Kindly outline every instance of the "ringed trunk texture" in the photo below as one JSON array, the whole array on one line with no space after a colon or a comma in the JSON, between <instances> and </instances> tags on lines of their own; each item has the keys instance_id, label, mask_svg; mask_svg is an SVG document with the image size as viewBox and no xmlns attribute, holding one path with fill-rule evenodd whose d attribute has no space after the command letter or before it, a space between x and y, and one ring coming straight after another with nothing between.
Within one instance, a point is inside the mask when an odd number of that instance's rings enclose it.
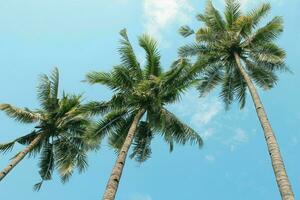
<instances>
[{"instance_id":1,"label":"ringed trunk texture","mask_svg":"<svg viewBox=\"0 0 300 200\"><path fill-rule=\"evenodd\" d=\"M43 138L44 136L44 134L39 134L33 141L12 160L9 165L4 168L0 173L0 183L8 173L24 158Z\"/></svg>"},{"instance_id":2,"label":"ringed trunk texture","mask_svg":"<svg viewBox=\"0 0 300 200\"><path fill-rule=\"evenodd\" d=\"M140 109L134 118L134 119L131 125L124 143L119 154L114 166L108 182L106 188L105 192L103 196L103 200L114 200L115 198L118 187L122 174L128 152L131 145L133 141L136 130L139 122L146 110L142 109L141 110Z\"/></svg>"},{"instance_id":3,"label":"ringed trunk texture","mask_svg":"<svg viewBox=\"0 0 300 200\"><path fill-rule=\"evenodd\" d=\"M286 172L284 164L276 138L271 126L264 108L257 91L252 81L242 65L240 61L239 55L235 52L235 59L238 67L247 85L253 100L258 117L264 132L264 134L266 141L274 172L281 196L282 200L295 200L294 196L290 182Z\"/></svg>"}]
</instances>

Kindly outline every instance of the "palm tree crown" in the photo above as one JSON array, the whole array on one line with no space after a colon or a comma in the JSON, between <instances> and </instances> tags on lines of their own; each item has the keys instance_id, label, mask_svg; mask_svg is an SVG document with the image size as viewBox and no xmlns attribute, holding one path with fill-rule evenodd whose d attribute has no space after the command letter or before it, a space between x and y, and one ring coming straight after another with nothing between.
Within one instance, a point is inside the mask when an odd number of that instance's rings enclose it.
<instances>
[{"instance_id":1,"label":"palm tree crown","mask_svg":"<svg viewBox=\"0 0 300 200\"><path fill-rule=\"evenodd\" d=\"M206 94L216 87L217 85L221 85L221 92L220 96L224 101L227 108L236 98L240 103L240 107L243 108L245 104L246 94L246 83L237 66L235 55L239 56L245 66L250 78L260 87L264 89L271 89L276 83L278 78L275 72L279 70L288 70L284 62L285 54L284 50L277 46L274 41L283 30L283 21L281 17L276 16L264 26L258 27L262 19L267 15L270 8L270 4L266 3L255 9L245 14L240 11L240 3L235 0L226 0L226 4L224 13L224 17L216 10L211 1L207 3L204 14L197 15L197 19L205 24L195 32L187 26L181 27L180 33L185 37L195 33L196 43L183 46L179 51L179 54L184 57L197 55L201 60L201 71L200 82L198 89L202 95Z\"/></svg>"},{"instance_id":2,"label":"palm tree crown","mask_svg":"<svg viewBox=\"0 0 300 200\"><path fill-rule=\"evenodd\" d=\"M142 162L146 160L151 154L150 144L155 133L160 134L170 146L171 151L173 148L173 143L185 144L186 142L197 143L200 147L202 144L202 139L194 130L182 122L172 113L165 107L169 104L174 103L179 100L181 93L191 86L194 82L194 77L189 75L187 70L191 67L189 62L185 59L181 59L173 63L171 71L163 72L160 63L160 55L158 51L156 42L148 36L144 35L139 38L139 45L146 51L146 61L144 70L141 68L130 43L125 29L120 32L122 38L119 50L121 57L121 64L113 68L112 72L108 73L104 72L92 72L86 75L87 81L92 84L99 83L107 86L115 92L110 101L104 102L91 102L86 106L93 114L109 112L101 121L94 125L91 132L95 133L100 139L108 134L110 144L117 149L121 148L133 119L139 110L144 109L146 116L139 122L134 140L133 152L131 158L135 157L137 161Z\"/></svg>"},{"instance_id":3,"label":"palm tree crown","mask_svg":"<svg viewBox=\"0 0 300 200\"><path fill-rule=\"evenodd\" d=\"M225 103L227 109L234 100L238 100L242 109L244 107L246 98L246 90L248 89L253 101L258 118L263 129L273 169L279 190L283 200L294 200L294 195L292 189L284 164L276 138L255 85L264 89L272 88L276 84L277 80L276 71L281 70L288 70L284 62L285 56L285 52L273 42L283 30L283 21L281 17L275 17L264 26L258 27L261 21L266 15L270 9L270 4L263 4L259 7L245 14L240 11L240 3L236 0L226 0L224 18L214 7L211 1L208 1L204 14L198 14L197 19L203 22L204 26L198 29L196 33L187 26L183 26L180 30L181 34L186 37L195 33L196 39L196 43L184 46L179 51L182 57L197 55L198 61L194 66L196 72L200 73L198 89L202 95L206 94L219 85L221 85L221 91L220 96Z\"/></svg>"},{"instance_id":4,"label":"palm tree crown","mask_svg":"<svg viewBox=\"0 0 300 200\"><path fill-rule=\"evenodd\" d=\"M31 150L28 154L33 155L40 154L39 169L39 173L41 177L41 182L37 183L34 188L39 190L44 180L50 180L54 169L57 168L60 173L61 178L63 182L67 181L72 174L74 168L78 168L82 172L87 166L87 161L86 152L87 146L84 141L83 136L85 132L85 128L89 125L89 120L81 108L81 96L63 94L62 98L58 98L59 73L57 68L55 68L51 76L42 75L38 88L38 97L41 107L42 108L34 111L27 108L21 109L8 104L0 104L0 109L4 111L9 117L13 118L22 123L35 123L37 124L32 132L24 136L18 138L11 142L0 145L0 151L5 152L12 150L15 143L18 143L24 145L29 145L33 140L39 136L42 138Z\"/></svg>"}]
</instances>

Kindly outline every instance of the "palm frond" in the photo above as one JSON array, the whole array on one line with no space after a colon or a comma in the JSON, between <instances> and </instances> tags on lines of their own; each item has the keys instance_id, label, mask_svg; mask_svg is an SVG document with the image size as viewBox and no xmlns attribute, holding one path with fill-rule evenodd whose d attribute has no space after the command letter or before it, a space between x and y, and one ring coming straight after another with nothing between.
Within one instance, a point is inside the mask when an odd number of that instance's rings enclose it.
<instances>
[{"instance_id":1,"label":"palm frond","mask_svg":"<svg viewBox=\"0 0 300 200\"><path fill-rule=\"evenodd\" d=\"M132 71L137 79L142 79L142 70L141 70L139 62L138 62L135 54L132 47L127 34L127 30L125 29L124 29L120 31L120 34L122 38L120 42L121 43L121 47L119 48L119 52L121 57L122 65L123 65Z\"/></svg>"},{"instance_id":2,"label":"palm frond","mask_svg":"<svg viewBox=\"0 0 300 200\"><path fill-rule=\"evenodd\" d=\"M270 3L264 3L262 4L257 8L251 10L246 16L251 19L252 28L256 28L256 27L262 19L263 18L267 15L271 8L271 7Z\"/></svg>"},{"instance_id":3,"label":"palm frond","mask_svg":"<svg viewBox=\"0 0 300 200\"><path fill-rule=\"evenodd\" d=\"M37 89L37 96L40 102L40 105L46 110L50 110L50 106L49 106L51 99L51 81L49 79L47 75L44 74L40 76L40 78L39 83Z\"/></svg>"},{"instance_id":4,"label":"palm frond","mask_svg":"<svg viewBox=\"0 0 300 200\"><path fill-rule=\"evenodd\" d=\"M87 103L83 105L82 105L80 109L85 113L89 114L89 115L93 116L101 114L105 114L106 113L110 110L110 106L108 102L100 101L91 101Z\"/></svg>"},{"instance_id":5,"label":"palm frond","mask_svg":"<svg viewBox=\"0 0 300 200\"><path fill-rule=\"evenodd\" d=\"M40 158L39 165L39 173L43 181L44 180L49 180L52 178L52 174L54 169L54 159L53 144L47 141L46 140L43 146Z\"/></svg>"},{"instance_id":6,"label":"palm frond","mask_svg":"<svg viewBox=\"0 0 300 200\"><path fill-rule=\"evenodd\" d=\"M206 5L204 14L198 14L197 17L198 20L204 22L206 26L213 30L220 32L224 32L225 28L225 23L221 16L219 12L213 5L211 0L209 0Z\"/></svg>"},{"instance_id":7,"label":"palm frond","mask_svg":"<svg viewBox=\"0 0 300 200\"><path fill-rule=\"evenodd\" d=\"M275 16L267 25L266 25L261 28L260 28L255 32L244 42L243 47L252 46L258 45L264 43L268 43L272 41L278 37L283 31L283 21L282 17Z\"/></svg>"},{"instance_id":8,"label":"palm frond","mask_svg":"<svg viewBox=\"0 0 300 200\"><path fill-rule=\"evenodd\" d=\"M200 93L201 96L204 96L214 89L215 87L223 81L222 76L223 78L223 72L220 65L214 65L204 68L200 76L197 88Z\"/></svg>"},{"instance_id":9,"label":"palm frond","mask_svg":"<svg viewBox=\"0 0 300 200\"><path fill-rule=\"evenodd\" d=\"M57 67L56 66L50 76L49 81L50 79L50 94L52 99L56 99L58 98L59 76L59 72Z\"/></svg>"},{"instance_id":10,"label":"palm frond","mask_svg":"<svg viewBox=\"0 0 300 200\"><path fill-rule=\"evenodd\" d=\"M223 101L225 105L225 109L228 110L230 106L234 99L234 79L233 75L234 75L232 67L231 69L227 69L227 71L225 75L223 80L222 85L220 96Z\"/></svg>"},{"instance_id":11,"label":"palm frond","mask_svg":"<svg viewBox=\"0 0 300 200\"><path fill-rule=\"evenodd\" d=\"M25 123L33 123L38 121L42 119L42 116L38 113L36 113L32 111L27 108L22 109L20 108L15 107L9 104L0 104L0 110L4 111L8 116L20 122Z\"/></svg>"},{"instance_id":12,"label":"palm frond","mask_svg":"<svg viewBox=\"0 0 300 200\"><path fill-rule=\"evenodd\" d=\"M147 62L146 64L145 73L146 77L148 77L152 75L157 76L159 76L161 72L160 61L160 55L158 50L156 41L147 35L142 35L139 39L139 45L145 50L146 54L146 58Z\"/></svg>"},{"instance_id":13,"label":"palm frond","mask_svg":"<svg viewBox=\"0 0 300 200\"><path fill-rule=\"evenodd\" d=\"M161 132L166 136L163 137L171 138L175 142L181 144L186 144L188 141L192 144L197 144L200 148L203 144L202 138L198 134L198 133L188 126L180 121L175 115L166 109L165 108L160 111L160 121L158 126L156 125Z\"/></svg>"},{"instance_id":14,"label":"palm frond","mask_svg":"<svg viewBox=\"0 0 300 200\"><path fill-rule=\"evenodd\" d=\"M180 27L179 31L178 29L179 34L183 36L183 37L187 37L195 33L194 30L189 27L190 26L185 25L185 26Z\"/></svg>"},{"instance_id":15,"label":"palm frond","mask_svg":"<svg viewBox=\"0 0 300 200\"><path fill-rule=\"evenodd\" d=\"M14 141L2 144L0 144L0 152L6 154L4 153L10 152L13 148L16 141L14 139Z\"/></svg>"},{"instance_id":16,"label":"palm frond","mask_svg":"<svg viewBox=\"0 0 300 200\"><path fill-rule=\"evenodd\" d=\"M231 29L236 21L241 15L240 8L240 2L239 4L238 0L226 0L225 3L225 12L226 24L228 29Z\"/></svg>"},{"instance_id":17,"label":"palm frond","mask_svg":"<svg viewBox=\"0 0 300 200\"><path fill-rule=\"evenodd\" d=\"M131 126L133 121L136 114L136 112L132 112L127 116L119 121L118 125L115 128L109 135L109 138L108 138L110 146L117 152L119 152L121 149L123 145L128 134L128 132Z\"/></svg>"},{"instance_id":18,"label":"palm frond","mask_svg":"<svg viewBox=\"0 0 300 200\"><path fill-rule=\"evenodd\" d=\"M150 158L152 152L151 149L151 142L153 138L153 133L152 131L149 123L144 121L141 121L137 129L136 135L134 139L132 152L130 156L131 159L135 158L136 161L140 163L145 162L146 160Z\"/></svg>"},{"instance_id":19,"label":"palm frond","mask_svg":"<svg viewBox=\"0 0 300 200\"><path fill-rule=\"evenodd\" d=\"M191 44L185 45L179 48L178 52L179 56L183 57L187 57L196 56L200 54L200 53L204 53L207 52L208 49L207 48L205 45L201 45L196 43Z\"/></svg>"}]
</instances>

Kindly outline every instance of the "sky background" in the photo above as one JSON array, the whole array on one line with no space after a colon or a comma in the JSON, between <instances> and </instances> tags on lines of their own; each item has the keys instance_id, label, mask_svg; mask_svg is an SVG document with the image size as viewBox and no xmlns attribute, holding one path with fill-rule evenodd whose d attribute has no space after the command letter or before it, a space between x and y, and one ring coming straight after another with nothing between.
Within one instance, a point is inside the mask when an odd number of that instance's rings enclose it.
<instances>
[{"instance_id":1,"label":"sky background","mask_svg":"<svg viewBox=\"0 0 300 200\"><path fill-rule=\"evenodd\" d=\"M86 100L108 99L111 93L107 89L100 86L90 86L82 82L86 73L93 70L108 71L120 61L117 51L119 38L118 31L127 27L130 39L134 45L138 57L142 63L144 54L137 45L137 36L147 32L159 40L163 67L168 68L177 55L178 47L191 41L178 35L177 30L181 25L188 24L194 27L200 26L194 16L204 8L204 0L112 0L108 1L96 0L29 0L25 1L13 0L8 1L0 0L0 103L9 103L21 107L38 108L36 93L38 74L49 73L55 65L60 68L61 82L60 88L69 93L83 93ZM195 199L216 200L220 199L235 200L251 200L280 199L263 135L250 98L242 112L235 103L227 113L216 92L200 100L196 91L190 90L183 97L181 103L169 107L181 119L198 131L205 141L204 147L200 150L194 146L176 146L173 153L168 153L168 147L158 136L152 143L152 158L140 165L128 158L116 200L191 200ZM300 39L299 12L300 0L271 0L272 8L271 16L280 15L285 19L285 30L278 42L287 52L287 62L294 74L280 74L280 81L277 87L270 91L259 91L274 130L276 134L296 198L300 198L300 162L299 158L300 146L299 123L300 119L299 66ZM56 173L52 181L46 182L40 192L33 192L32 187L39 179L37 164L38 158L24 159L0 184L0 199L28 199L35 200L70 199L74 200L91 199L101 199L106 184L116 157L104 142L100 151L89 153L89 170L79 176L76 172L68 184L62 185ZM0 144L30 132L33 126L18 124L0 112ZM17 145L12 153L0 156L0 169L4 168L8 163L10 157L23 147ZM248 10L262 1L241 0L243 10ZM222 0L213 0L216 7L222 10L223 4Z\"/></svg>"}]
</instances>

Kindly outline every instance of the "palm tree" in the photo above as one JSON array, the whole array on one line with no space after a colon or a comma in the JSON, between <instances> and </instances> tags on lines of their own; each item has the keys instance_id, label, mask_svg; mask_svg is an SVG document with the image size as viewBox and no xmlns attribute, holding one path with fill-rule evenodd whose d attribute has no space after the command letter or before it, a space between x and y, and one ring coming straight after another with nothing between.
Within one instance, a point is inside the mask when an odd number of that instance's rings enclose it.
<instances>
[{"instance_id":1,"label":"palm tree","mask_svg":"<svg viewBox=\"0 0 300 200\"><path fill-rule=\"evenodd\" d=\"M108 142L118 151L118 157L111 173L103 198L105 200L114 200L130 146L133 145L132 153L129 157L134 158L141 163L151 156L151 140L157 134L161 135L170 146L171 151L174 143L184 144L188 143L202 145L202 139L194 130L182 122L172 113L166 107L166 106L179 100L181 94L194 83L195 76L191 76L187 73L190 66L186 59L181 59L173 63L171 71L163 72L160 63L160 55L157 49L157 45L155 41L146 35L139 37L139 45L145 50L146 54L145 68L141 69L129 40L125 29L119 33L122 37L119 52L121 56L121 64L114 67L112 71L108 73L104 72L92 72L87 74L86 79L91 84L99 83L104 85L111 89L114 93L111 99L106 102L91 102L86 105L86 109L91 111L92 114L107 113L104 118L92 126L90 131L93 141L96 138L101 139L108 135Z\"/></svg>"},{"instance_id":2,"label":"palm tree","mask_svg":"<svg viewBox=\"0 0 300 200\"><path fill-rule=\"evenodd\" d=\"M42 75L38 88L38 98L42 108L34 111L27 108L21 109L8 104L0 104L0 110L4 111L8 116L22 123L33 123L37 124L32 132L24 136L18 138L8 143L0 145L0 151L7 152L13 149L15 142L26 146L26 148L19 152L12 160L0 173L0 182L27 154L35 156L40 153L39 168L39 173L41 177L41 181L34 186L34 190L39 190L44 180L50 180L55 167L60 173L61 178L63 182L67 181L72 174L74 167L77 167L81 173L87 166L86 150L87 146L83 138L85 132L85 128L89 125L89 120L81 108L81 96L63 94L62 98L58 100L59 71L56 67L50 77L46 75Z\"/></svg>"},{"instance_id":3,"label":"palm tree","mask_svg":"<svg viewBox=\"0 0 300 200\"><path fill-rule=\"evenodd\" d=\"M200 74L198 89L203 96L220 84L221 90L220 96L223 100L227 108L235 100L239 101L241 108L245 105L246 93L247 87L251 95L260 122L263 129L277 183L283 200L294 200L294 195L284 165L278 144L259 96L256 87L260 87L264 89L269 89L276 85L278 78L275 72L288 70L284 62L285 56L285 52L273 42L283 30L283 21L281 17L276 16L264 26L259 27L260 22L267 14L270 9L270 4L266 3L251 11L245 14L241 12L239 3L235 0L226 0L224 13L224 17L216 10L211 1L208 1L204 14L200 14L196 17L204 25L195 32L187 26L181 26L180 33L186 37L195 33L196 42L192 44L186 45L179 49L180 55L184 57L194 56L198 56L198 64L195 66Z\"/></svg>"}]
</instances>

